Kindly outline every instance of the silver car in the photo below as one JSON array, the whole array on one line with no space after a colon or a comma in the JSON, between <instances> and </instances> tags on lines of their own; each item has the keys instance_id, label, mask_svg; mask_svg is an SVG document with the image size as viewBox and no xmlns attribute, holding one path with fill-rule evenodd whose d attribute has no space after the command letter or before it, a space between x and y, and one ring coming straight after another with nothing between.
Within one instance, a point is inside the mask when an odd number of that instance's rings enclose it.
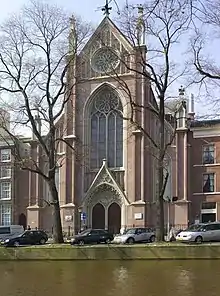
<instances>
[{"instance_id":1,"label":"silver car","mask_svg":"<svg viewBox=\"0 0 220 296\"><path fill-rule=\"evenodd\" d=\"M177 241L186 242L195 242L200 243L205 242L216 241L220 241L220 222L215 222L211 223L204 223L191 225L189 228L179 233L176 238Z\"/></svg>"},{"instance_id":2,"label":"silver car","mask_svg":"<svg viewBox=\"0 0 220 296\"><path fill-rule=\"evenodd\" d=\"M150 228L130 228L132 229L127 229L125 233L122 235L118 235L114 237L113 243L120 243L124 244L126 243L130 244L144 242L154 242L155 240L155 232Z\"/></svg>"}]
</instances>

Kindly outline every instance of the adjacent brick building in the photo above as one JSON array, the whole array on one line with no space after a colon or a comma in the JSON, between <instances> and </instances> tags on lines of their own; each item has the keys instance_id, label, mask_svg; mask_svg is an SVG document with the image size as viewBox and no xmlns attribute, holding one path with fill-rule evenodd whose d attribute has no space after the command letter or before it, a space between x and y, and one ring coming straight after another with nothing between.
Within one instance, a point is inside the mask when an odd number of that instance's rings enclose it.
<instances>
[{"instance_id":1,"label":"adjacent brick building","mask_svg":"<svg viewBox=\"0 0 220 296\"><path fill-rule=\"evenodd\" d=\"M17 162L15 156L15 148L14 143L12 139L3 128L0 128L0 225L20 224L26 227L27 223L26 215L26 211L28 203L29 190L28 175L28 171L23 171ZM0 117L4 124L5 128L10 129L10 115L2 109L0 111L1 115ZM21 141L19 147L21 154L25 153L29 147Z\"/></svg>"}]
</instances>

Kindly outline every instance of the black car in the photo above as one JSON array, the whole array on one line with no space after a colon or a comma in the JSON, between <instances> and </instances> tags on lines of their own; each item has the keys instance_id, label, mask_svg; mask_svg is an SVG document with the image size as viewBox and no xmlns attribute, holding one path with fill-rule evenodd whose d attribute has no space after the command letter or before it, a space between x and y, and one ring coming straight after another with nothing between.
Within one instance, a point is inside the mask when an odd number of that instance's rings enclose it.
<instances>
[{"instance_id":1,"label":"black car","mask_svg":"<svg viewBox=\"0 0 220 296\"><path fill-rule=\"evenodd\" d=\"M3 243L6 246L12 246L27 245L44 244L47 242L48 238L47 234L44 231L40 230L26 230L25 232L17 236L15 236L11 238L6 239Z\"/></svg>"},{"instance_id":2,"label":"black car","mask_svg":"<svg viewBox=\"0 0 220 296\"><path fill-rule=\"evenodd\" d=\"M80 245L98 243L110 243L113 239L113 235L108 232L108 231L101 229L89 229L82 232L77 235L71 240L71 244L74 245L76 244Z\"/></svg>"}]
</instances>

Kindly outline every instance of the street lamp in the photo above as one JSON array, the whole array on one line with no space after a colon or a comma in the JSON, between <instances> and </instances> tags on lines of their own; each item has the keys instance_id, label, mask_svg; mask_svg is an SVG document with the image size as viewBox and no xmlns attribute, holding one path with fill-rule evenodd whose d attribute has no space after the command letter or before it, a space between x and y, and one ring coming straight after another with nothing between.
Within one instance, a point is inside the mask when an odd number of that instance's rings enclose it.
<instances>
[{"instance_id":1,"label":"street lamp","mask_svg":"<svg viewBox=\"0 0 220 296\"><path fill-rule=\"evenodd\" d=\"M79 218L79 233L81 230L81 217L82 209L80 208L78 208Z\"/></svg>"}]
</instances>

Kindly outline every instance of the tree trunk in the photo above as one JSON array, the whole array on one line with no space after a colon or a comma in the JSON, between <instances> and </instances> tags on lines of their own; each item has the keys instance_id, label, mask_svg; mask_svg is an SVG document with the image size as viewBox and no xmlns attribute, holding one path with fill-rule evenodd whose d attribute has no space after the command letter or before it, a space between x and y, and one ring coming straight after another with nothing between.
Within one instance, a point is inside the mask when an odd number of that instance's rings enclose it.
<instances>
[{"instance_id":1,"label":"tree trunk","mask_svg":"<svg viewBox=\"0 0 220 296\"><path fill-rule=\"evenodd\" d=\"M164 201L163 197L164 193L164 160L165 140L165 124L164 103L164 96L160 97L160 108L159 112L160 128L160 140L159 147L158 168L158 190L156 202L157 219L156 228L156 240L159 241L164 241L164 236L165 232L164 225Z\"/></svg>"},{"instance_id":2,"label":"tree trunk","mask_svg":"<svg viewBox=\"0 0 220 296\"><path fill-rule=\"evenodd\" d=\"M158 182L159 192L157 196L156 207L157 205L157 219L156 236L156 240L159 241L164 241L164 231L165 233L164 224L164 206L163 191L164 175L163 163L163 159L159 157L158 164Z\"/></svg>"},{"instance_id":3,"label":"tree trunk","mask_svg":"<svg viewBox=\"0 0 220 296\"><path fill-rule=\"evenodd\" d=\"M52 180L49 185L50 190L52 198L53 214L53 235L54 243L62 243L64 242L63 237L62 228L60 211L59 198L56 186L54 180Z\"/></svg>"}]
</instances>

